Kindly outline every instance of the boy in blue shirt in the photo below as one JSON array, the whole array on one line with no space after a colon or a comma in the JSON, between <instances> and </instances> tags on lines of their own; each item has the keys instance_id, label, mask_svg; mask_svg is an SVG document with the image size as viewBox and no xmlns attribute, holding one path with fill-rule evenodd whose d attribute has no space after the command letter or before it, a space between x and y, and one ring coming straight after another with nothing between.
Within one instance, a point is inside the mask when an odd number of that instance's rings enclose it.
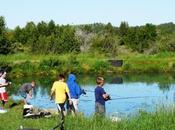
<instances>
[{"instance_id":1,"label":"boy in blue shirt","mask_svg":"<svg viewBox=\"0 0 175 130\"><path fill-rule=\"evenodd\" d=\"M70 93L71 99L73 103L72 105L74 106L69 106L71 105L67 104L67 109L70 110L70 109L73 110L74 113L77 113L78 111L78 105L79 99L81 94L86 94L83 89L82 90L76 81L76 77L75 74L70 73L68 76L68 78L67 82Z\"/></svg>"},{"instance_id":2,"label":"boy in blue shirt","mask_svg":"<svg viewBox=\"0 0 175 130\"><path fill-rule=\"evenodd\" d=\"M105 100L106 102L109 98L110 100L110 98L109 94L106 93L102 87L103 87L104 83L104 78L102 77L97 77L96 82L97 83L97 87L95 89L95 113L98 114L103 115L104 117L105 113Z\"/></svg>"}]
</instances>

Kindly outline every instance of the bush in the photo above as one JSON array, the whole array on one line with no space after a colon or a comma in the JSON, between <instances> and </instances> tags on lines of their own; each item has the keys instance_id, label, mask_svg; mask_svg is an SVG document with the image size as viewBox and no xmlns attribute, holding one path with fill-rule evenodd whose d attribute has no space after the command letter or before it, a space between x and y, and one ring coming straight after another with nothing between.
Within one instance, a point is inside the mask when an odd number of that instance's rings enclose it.
<instances>
[{"instance_id":1,"label":"bush","mask_svg":"<svg viewBox=\"0 0 175 130\"><path fill-rule=\"evenodd\" d=\"M57 68L61 66L63 64L60 60L51 58L50 59L46 59L40 62L40 63L39 67L43 70L47 69L45 70L47 70L51 68Z\"/></svg>"}]
</instances>

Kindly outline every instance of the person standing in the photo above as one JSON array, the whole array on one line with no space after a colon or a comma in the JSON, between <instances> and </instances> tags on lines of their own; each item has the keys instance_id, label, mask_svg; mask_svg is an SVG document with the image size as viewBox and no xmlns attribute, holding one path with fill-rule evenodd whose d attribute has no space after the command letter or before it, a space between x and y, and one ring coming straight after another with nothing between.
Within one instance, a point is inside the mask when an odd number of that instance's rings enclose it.
<instances>
[{"instance_id":1,"label":"person standing","mask_svg":"<svg viewBox=\"0 0 175 130\"><path fill-rule=\"evenodd\" d=\"M97 77L96 81L97 85L95 89L95 112L97 115L101 115L104 116L106 111L105 106L105 101L106 101L110 98L109 94L107 94L103 88L102 88L104 84L104 78L102 77Z\"/></svg>"},{"instance_id":2,"label":"person standing","mask_svg":"<svg viewBox=\"0 0 175 130\"><path fill-rule=\"evenodd\" d=\"M68 87L70 91L70 94L73 105L72 107L68 105L67 104L67 109L73 109L74 113L77 113L78 111L78 106L79 98L81 94L86 94L84 90L80 88L80 87L76 81L76 76L73 74L69 74L68 76L68 80L67 81Z\"/></svg>"},{"instance_id":3,"label":"person standing","mask_svg":"<svg viewBox=\"0 0 175 130\"><path fill-rule=\"evenodd\" d=\"M0 99L2 103L2 109L4 109L5 105L5 104L8 100L8 95L6 91L6 87L10 84L12 83L8 82L7 82L5 78L6 78L6 72L2 70L0 72Z\"/></svg>"},{"instance_id":4,"label":"person standing","mask_svg":"<svg viewBox=\"0 0 175 130\"><path fill-rule=\"evenodd\" d=\"M55 99L55 103L57 104L58 111L62 113L60 114L64 117L66 114L65 108L64 106L66 101L67 95L68 97L69 102L71 105L72 101L71 103L71 98L69 93L69 89L67 85L64 81L65 81L65 76L62 74L61 73L58 77L58 81L56 81L54 82L52 87L51 90L51 99L54 95Z\"/></svg>"}]
</instances>

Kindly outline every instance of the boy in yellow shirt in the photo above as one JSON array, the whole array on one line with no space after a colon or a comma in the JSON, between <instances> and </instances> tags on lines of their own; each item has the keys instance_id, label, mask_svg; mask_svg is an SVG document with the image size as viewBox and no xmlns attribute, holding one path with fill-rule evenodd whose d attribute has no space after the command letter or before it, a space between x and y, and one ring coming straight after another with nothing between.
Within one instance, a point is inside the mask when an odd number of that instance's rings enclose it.
<instances>
[{"instance_id":1,"label":"boy in yellow shirt","mask_svg":"<svg viewBox=\"0 0 175 130\"><path fill-rule=\"evenodd\" d=\"M58 111L65 116L66 114L65 108L64 106L66 101L67 95L69 99L69 103L72 104L71 99L69 92L69 90L67 84L63 81L65 81L65 78L63 74L60 74L58 77L58 81L56 81L54 82L52 87L51 90L51 98L54 94L55 98L55 103L57 104L58 110Z\"/></svg>"}]
</instances>

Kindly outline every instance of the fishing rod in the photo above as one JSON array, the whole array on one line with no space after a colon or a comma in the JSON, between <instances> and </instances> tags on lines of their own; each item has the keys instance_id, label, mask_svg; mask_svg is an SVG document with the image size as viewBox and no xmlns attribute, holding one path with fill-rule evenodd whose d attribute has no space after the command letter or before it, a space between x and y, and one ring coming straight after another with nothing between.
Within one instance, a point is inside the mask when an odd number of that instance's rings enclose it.
<instances>
[{"instance_id":1,"label":"fishing rod","mask_svg":"<svg viewBox=\"0 0 175 130\"><path fill-rule=\"evenodd\" d=\"M112 100L110 101L115 100L119 100L132 99L140 99L147 98L160 97L158 96L142 96L128 97L121 97L111 98L110 96L106 99L104 100L108 101ZM94 101L92 100L84 100L86 99L82 100L82 99L79 101Z\"/></svg>"},{"instance_id":2,"label":"fishing rod","mask_svg":"<svg viewBox=\"0 0 175 130\"><path fill-rule=\"evenodd\" d=\"M88 90L84 89L85 92L90 92L94 93L96 91L90 90Z\"/></svg>"},{"instance_id":3,"label":"fishing rod","mask_svg":"<svg viewBox=\"0 0 175 130\"><path fill-rule=\"evenodd\" d=\"M128 99L135 99L146 98L159 97L157 96L136 96L134 97L124 97L112 98L108 99L111 100L115 100Z\"/></svg>"}]
</instances>

